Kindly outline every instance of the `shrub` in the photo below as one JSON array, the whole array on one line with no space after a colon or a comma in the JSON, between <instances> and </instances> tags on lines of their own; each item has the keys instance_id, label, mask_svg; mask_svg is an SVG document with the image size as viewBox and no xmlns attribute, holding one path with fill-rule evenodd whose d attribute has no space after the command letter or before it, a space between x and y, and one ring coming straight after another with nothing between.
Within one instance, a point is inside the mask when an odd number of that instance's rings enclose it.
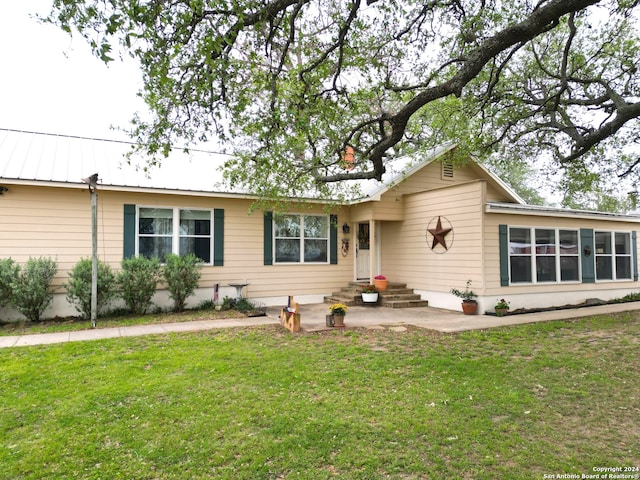
<instances>
[{"instance_id":1,"label":"shrub","mask_svg":"<svg viewBox=\"0 0 640 480\"><path fill-rule=\"evenodd\" d=\"M237 311L245 313L254 310L255 307L251 301L245 298L239 298L241 299L237 299L235 303L235 307L234 307Z\"/></svg>"},{"instance_id":2,"label":"shrub","mask_svg":"<svg viewBox=\"0 0 640 480\"><path fill-rule=\"evenodd\" d=\"M53 297L50 287L53 279L57 271L57 262L49 258L29 258L28 262L20 270L16 278L12 283L13 294L12 297L12 302L17 309L31 321L39 321L43 312L51 302Z\"/></svg>"},{"instance_id":3,"label":"shrub","mask_svg":"<svg viewBox=\"0 0 640 480\"><path fill-rule=\"evenodd\" d=\"M225 296L221 307L222 310L229 310L235 308L236 300L235 298L230 298L232 297Z\"/></svg>"},{"instance_id":4,"label":"shrub","mask_svg":"<svg viewBox=\"0 0 640 480\"><path fill-rule=\"evenodd\" d=\"M215 309L217 305L215 301L211 299L207 299L198 304L197 309L200 310L213 310Z\"/></svg>"},{"instance_id":5,"label":"shrub","mask_svg":"<svg viewBox=\"0 0 640 480\"><path fill-rule=\"evenodd\" d=\"M195 255L191 254L184 256L180 256L173 254L165 255L164 277L170 297L174 302L174 312L184 311L186 299L194 293L200 279L199 260Z\"/></svg>"},{"instance_id":6,"label":"shrub","mask_svg":"<svg viewBox=\"0 0 640 480\"><path fill-rule=\"evenodd\" d=\"M72 269L69 274L69 282L65 285L67 292L67 300L74 305L83 318L90 318L91 314L92 261L93 260L83 258ZM98 261L97 307L98 312L109 304L110 301L117 297L117 291L116 278L110 266L104 262Z\"/></svg>"},{"instance_id":7,"label":"shrub","mask_svg":"<svg viewBox=\"0 0 640 480\"><path fill-rule=\"evenodd\" d=\"M145 313L151 304L151 300L156 290L157 284L161 278L162 270L158 259L151 259L141 256L124 259L121 263L121 270L117 276L121 289L122 295L129 312L141 315Z\"/></svg>"},{"instance_id":8,"label":"shrub","mask_svg":"<svg viewBox=\"0 0 640 480\"><path fill-rule=\"evenodd\" d=\"M10 258L7 259L0 259L0 308L10 304L12 299L13 293L12 284L19 275L20 267Z\"/></svg>"}]
</instances>

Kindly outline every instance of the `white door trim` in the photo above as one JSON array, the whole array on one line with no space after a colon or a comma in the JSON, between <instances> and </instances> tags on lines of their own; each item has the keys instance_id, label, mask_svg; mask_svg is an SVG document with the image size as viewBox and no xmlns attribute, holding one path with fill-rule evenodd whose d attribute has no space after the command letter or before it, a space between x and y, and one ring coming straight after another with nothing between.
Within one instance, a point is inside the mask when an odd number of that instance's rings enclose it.
<instances>
[{"instance_id":1,"label":"white door trim","mask_svg":"<svg viewBox=\"0 0 640 480\"><path fill-rule=\"evenodd\" d=\"M371 260L370 239L370 226L369 222L358 222L356 225L356 229L354 242L356 246L355 271L356 280L369 280L370 276L370 264Z\"/></svg>"}]
</instances>

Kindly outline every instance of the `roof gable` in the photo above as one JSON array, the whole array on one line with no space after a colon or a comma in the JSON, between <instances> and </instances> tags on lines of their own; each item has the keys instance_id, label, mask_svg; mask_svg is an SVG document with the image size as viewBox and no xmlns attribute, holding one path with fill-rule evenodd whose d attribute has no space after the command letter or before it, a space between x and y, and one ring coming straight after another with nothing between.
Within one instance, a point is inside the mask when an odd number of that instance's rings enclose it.
<instances>
[{"instance_id":1,"label":"roof gable","mask_svg":"<svg viewBox=\"0 0 640 480\"><path fill-rule=\"evenodd\" d=\"M467 161L465 165L452 165L452 170L446 169L446 158L457 146L453 143L432 150L419 160L414 157L405 157L391 163L393 169L389 169L382 182L367 181L363 189L364 196L356 201L379 201L387 192L394 191L394 193L409 194L440 188L467 181L484 180L488 182L491 188L498 192L501 201L522 204L526 203L517 193L498 177L471 157ZM443 169L441 161L445 161L445 170L452 172L454 177L445 179L441 174Z\"/></svg>"}]
</instances>

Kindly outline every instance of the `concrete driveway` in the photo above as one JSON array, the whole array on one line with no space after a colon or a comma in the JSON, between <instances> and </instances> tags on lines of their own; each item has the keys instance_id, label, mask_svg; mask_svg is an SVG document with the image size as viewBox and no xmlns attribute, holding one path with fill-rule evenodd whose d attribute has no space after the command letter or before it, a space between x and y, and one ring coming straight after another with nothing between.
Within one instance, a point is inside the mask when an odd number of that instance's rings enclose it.
<instances>
[{"instance_id":1,"label":"concrete driveway","mask_svg":"<svg viewBox=\"0 0 640 480\"><path fill-rule=\"evenodd\" d=\"M620 304L604 305L527 314L509 315L502 317L481 314L477 315L465 315L461 312L439 309L430 307L402 308L395 309L384 307L354 306L350 307L345 318L345 327L369 327L377 325L411 325L443 332L456 332L489 328L510 325L576 318L587 316L634 310L640 310L640 301ZM330 313L327 304L300 305L301 321L301 327L303 331L314 331L326 329L326 315ZM280 308L270 307L266 310L268 316L279 319Z\"/></svg>"}]
</instances>

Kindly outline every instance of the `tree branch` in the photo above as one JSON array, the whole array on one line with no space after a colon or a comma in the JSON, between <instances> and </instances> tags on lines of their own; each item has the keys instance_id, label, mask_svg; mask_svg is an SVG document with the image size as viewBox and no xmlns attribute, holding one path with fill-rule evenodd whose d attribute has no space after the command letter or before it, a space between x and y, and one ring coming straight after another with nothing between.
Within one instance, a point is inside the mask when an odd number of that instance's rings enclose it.
<instances>
[{"instance_id":1,"label":"tree branch","mask_svg":"<svg viewBox=\"0 0 640 480\"><path fill-rule=\"evenodd\" d=\"M630 120L640 117L640 103L628 104L623 107L618 109L616 115L613 120L604 124L596 130L592 131L586 135L581 136L580 140L576 142L573 152L561 160L564 162L570 162L580 157L590 149L619 130Z\"/></svg>"},{"instance_id":2,"label":"tree branch","mask_svg":"<svg viewBox=\"0 0 640 480\"><path fill-rule=\"evenodd\" d=\"M410 118L425 105L433 101L450 95L461 96L463 88L476 77L488 62L501 52L519 43L529 41L539 35L550 30L557 25L561 17L597 3L600 0L551 0L545 3L541 3L526 19L519 23L504 29L493 36L482 41L475 50L471 52L457 72L448 80L440 84L427 89L413 97L400 111L391 117L389 122L392 129L391 134L385 136L373 145L369 158L373 165L372 177L380 181L385 171L383 158L387 151L401 141ZM339 179L355 178L355 173L339 175ZM336 181L329 177L324 177L322 181Z\"/></svg>"}]
</instances>

